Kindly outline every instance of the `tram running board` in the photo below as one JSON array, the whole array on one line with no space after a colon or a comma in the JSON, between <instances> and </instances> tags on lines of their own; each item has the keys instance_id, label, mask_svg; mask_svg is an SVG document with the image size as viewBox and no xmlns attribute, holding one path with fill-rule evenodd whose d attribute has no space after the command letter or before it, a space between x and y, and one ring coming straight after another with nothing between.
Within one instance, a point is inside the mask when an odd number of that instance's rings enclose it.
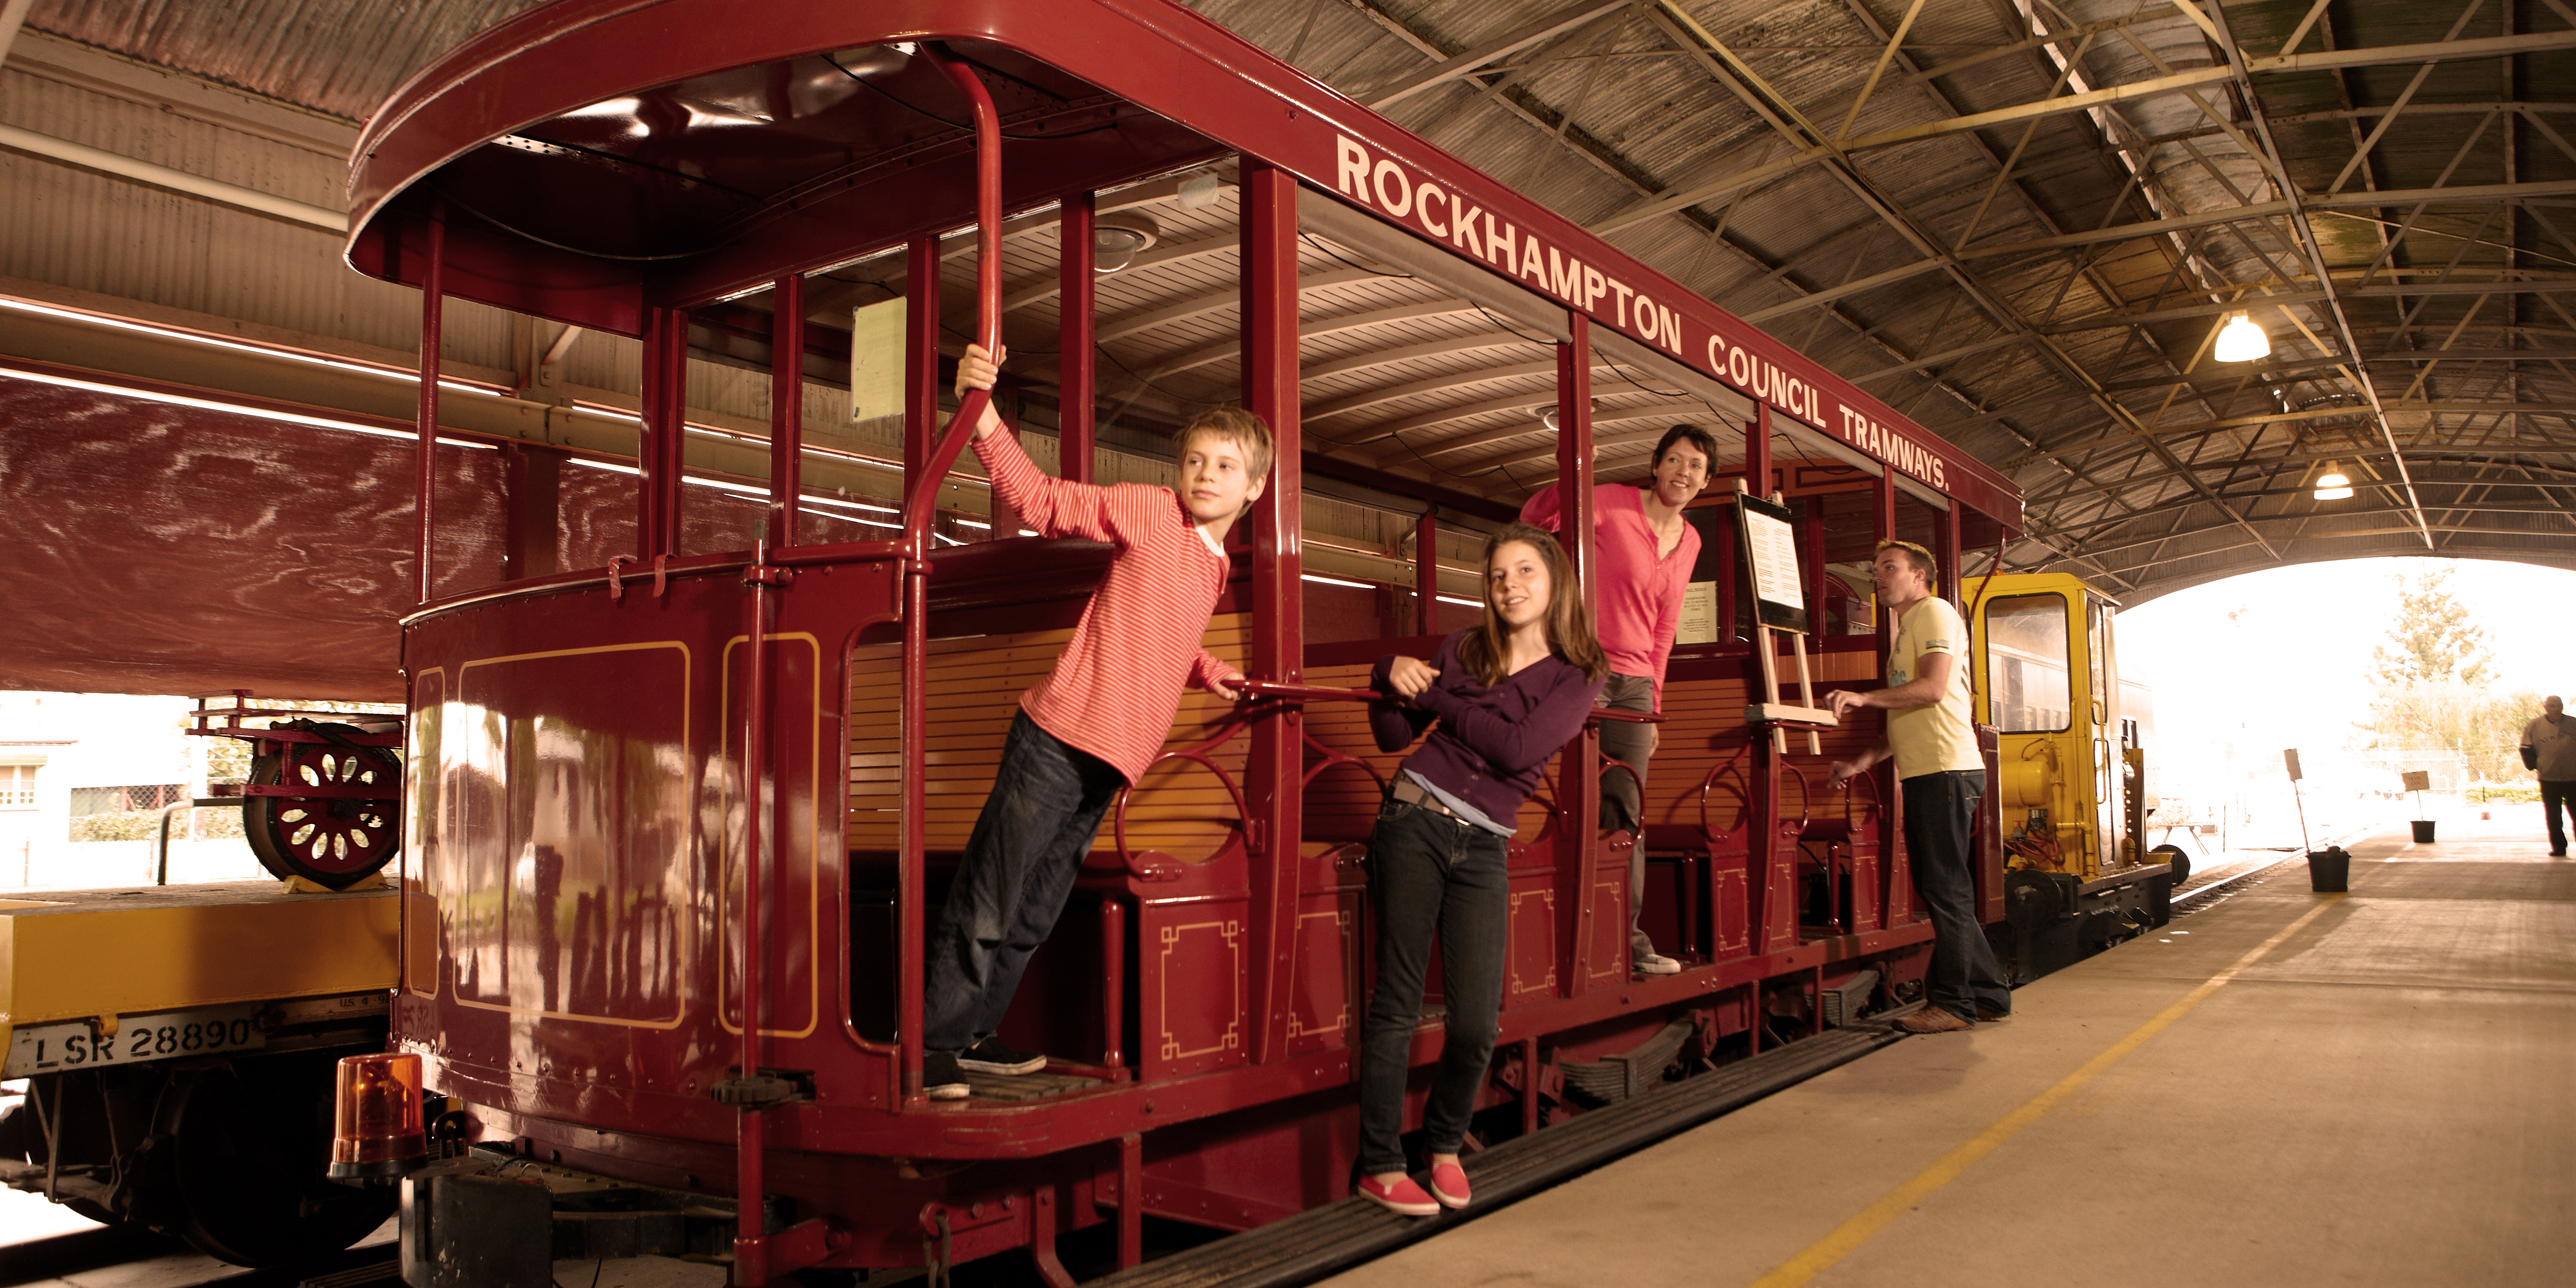
<instances>
[{"instance_id":1,"label":"tram running board","mask_svg":"<svg viewBox=\"0 0 2576 1288\"><path fill-rule=\"evenodd\" d=\"M1403 1217L1355 1196L1090 1282L1092 1288L1291 1288L1317 1280L1485 1214L1905 1038L1885 1023L1892 1013L1866 1024L1828 1031L1465 1157L1476 1199L1469 1208L1429 1218Z\"/></svg>"}]
</instances>

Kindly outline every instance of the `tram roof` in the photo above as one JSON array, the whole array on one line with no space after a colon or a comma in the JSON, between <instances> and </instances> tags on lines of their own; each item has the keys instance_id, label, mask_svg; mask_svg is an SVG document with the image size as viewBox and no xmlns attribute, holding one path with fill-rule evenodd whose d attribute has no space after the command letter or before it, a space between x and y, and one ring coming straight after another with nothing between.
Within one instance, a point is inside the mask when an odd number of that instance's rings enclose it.
<instances>
[{"instance_id":1,"label":"tram roof","mask_svg":"<svg viewBox=\"0 0 2576 1288\"><path fill-rule=\"evenodd\" d=\"M1758 398L1797 454L1885 469L1928 504L1954 499L2017 532L2022 502L2013 482L1823 367L1562 217L1196 14L1164 0L926 0L859 7L813 0L746 7L713 0L561 0L489 28L408 80L374 117L351 157L349 262L375 277L418 285L428 204L444 200L449 293L620 335L639 333L647 307L722 308L790 272L885 288L901 258L869 264L914 237L954 232L972 206L972 141L961 99L906 43L938 38L982 72L1004 113L1005 210L1015 214L1005 287L1010 336L1053 329L1054 220L1036 215L1069 193L1103 191L1103 208L1150 207L1161 238L1127 270L1100 278L1099 339L1118 372L1103 371L1102 394L1171 409L1231 397L1232 158L1254 155L1306 181L1301 256L1309 446L1438 485L1512 501L1543 478L1553 436L1536 420L1555 383L1543 346L1563 334L1563 308L1589 313L1596 335L1596 421L1607 467L1646 452L1669 422L1741 425ZM829 290L827 308L867 302L866 291ZM1181 181L1200 171L1221 179L1212 195ZM1043 382L1052 366L1040 360L1019 371Z\"/></svg>"}]
</instances>

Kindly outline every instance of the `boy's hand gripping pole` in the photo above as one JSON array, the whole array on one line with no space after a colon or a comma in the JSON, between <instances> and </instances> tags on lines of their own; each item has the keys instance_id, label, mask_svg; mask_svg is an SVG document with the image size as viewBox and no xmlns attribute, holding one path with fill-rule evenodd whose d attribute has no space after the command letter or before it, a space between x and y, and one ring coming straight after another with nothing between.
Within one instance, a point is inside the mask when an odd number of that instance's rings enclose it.
<instances>
[{"instance_id":1,"label":"boy's hand gripping pole","mask_svg":"<svg viewBox=\"0 0 2576 1288\"><path fill-rule=\"evenodd\" d=\"M1001 138L996 105L978 76L936 42L923 42L918 51L949 77L970 102L976 135L978 249L976 342L992 355L1000 352L1002 247L1001 242ZM904 535L906 557L918 561L926 556L938 489L991 400L991 390L966 390L955 413L935 444L923 471L907 480Z\"/></svg>"}]
</instances>

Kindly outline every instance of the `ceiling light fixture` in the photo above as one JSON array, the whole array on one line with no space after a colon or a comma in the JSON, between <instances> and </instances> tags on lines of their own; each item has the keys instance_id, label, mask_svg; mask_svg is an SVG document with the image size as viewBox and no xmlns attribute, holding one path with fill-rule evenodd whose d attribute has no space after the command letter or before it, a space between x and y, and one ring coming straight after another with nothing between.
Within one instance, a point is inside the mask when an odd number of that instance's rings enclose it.
<instances>
[{"instance_id":1,"label":"ceiling light fixture","mask_svg":"<svg viewBox=\"0 0 2576 1288\"><path fill-rule=\"evenodd\" d=\"M2329 460L2315 480L2313 496L2319 501L2344 499L2352 496L2354 491L2347 476L2340 472L2337 463Z\"/></svg>"},{"instance_id":2,"label":"ceiling light fixture","mask_svg":"<svg viewBox=\"0 0 2576 1288\"><path fill-rule=\"evenodd\" d=\"M2215 359L2222 362L2246 362L2263 358L2271 352L2268 336L2261 327L2253 322L2248 314L2238 313L2229 319L2219 332L2215 346Z\"/></svg>"},{"instance_id":3,"label":"ceiling light fixture","mask_svg":"<svg viewBox=\"0 0 2576 1288\"><path fill-rule=\"evenodd\" d=\"M1094 272L1102 274L1114 273L1129 266L1136 255L1154 245L1159 237L1159 227L1149 215L1137 210L1120 210L1101 214L1096 218L1094 228Z\"/></svg>"}]
</instances>

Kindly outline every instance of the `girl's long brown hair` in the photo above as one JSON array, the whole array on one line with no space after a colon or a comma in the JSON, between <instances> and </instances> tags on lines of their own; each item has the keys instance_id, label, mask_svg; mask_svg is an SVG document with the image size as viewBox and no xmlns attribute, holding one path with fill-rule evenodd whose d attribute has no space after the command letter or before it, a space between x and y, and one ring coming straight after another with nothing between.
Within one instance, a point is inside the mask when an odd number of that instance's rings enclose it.
<instances>
[{"instance_id":1,"label":"girl's long brown hair","mask_svg":"<svg viewBox=\"0 0 2576 1288\"><path fill-rule=\"evenodd\" d=\"M1562 547L1550 532L1526 523L1513 523L1489 539L1483 558L1483 594L1485 609L1480 626L1459 642L1459 659L1489 688L1506 677L1507 640L1494 603L1492 570L1498 550L1514 541L1531 546L1539 555L1550 581L1550 603L1544 623L1551 652L1583 672L1587 680L1598 681L1608 673L1608 664L1597 639L1589 608Z\"/></svg>"}]
</instances>

